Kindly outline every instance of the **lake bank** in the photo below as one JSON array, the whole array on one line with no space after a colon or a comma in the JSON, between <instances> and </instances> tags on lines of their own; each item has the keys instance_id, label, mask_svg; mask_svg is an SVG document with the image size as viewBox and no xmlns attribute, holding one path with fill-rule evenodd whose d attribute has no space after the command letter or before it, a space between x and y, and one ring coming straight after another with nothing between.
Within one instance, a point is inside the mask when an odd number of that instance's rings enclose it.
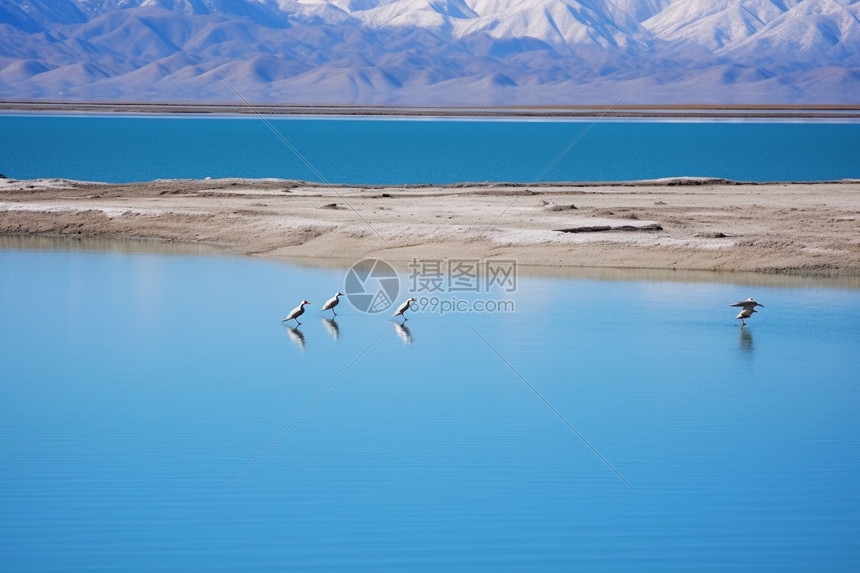
<instances>
[{"instance_id":1,"label":"lake bank","mask_svg":"<svg viewBox=\"0 0 860 573\"><path fill-rule=\"evenodd\" d=\"M657 120L662 119L829 119L860 120L860 105L706 105L702 104L678 105L610 105L459 107L379 106L367 105L304 105L251 103L87 102L21 101L2 101L0 107L1 112L80 114L145 114L168 115L196 114L211 115L248 115L340 117L445 118L533 118L564 119L613 118Z\"/></svg>"},{"instance_id":2,"label":"lake bank","mask_svg":"<svg viewBox=\"0 0 860 573\"><path fill-rule=\"evenodd\" d=\"M225 253L295 260L382 258L399 264L417 259L491 258L516 260L518 264L566 268L636 269L771 273L801 276L860 277L860 238L856 232L860 211L860 182L742 184L720 180L683 178L629 183L571 184L468 184L429 186L364 186L328 185L271 179L163 180L141 183L109 184L52 179L21 181L0 179L0 235L110 239L139 239L215 247Z\"/></svg>"}]
</instances>

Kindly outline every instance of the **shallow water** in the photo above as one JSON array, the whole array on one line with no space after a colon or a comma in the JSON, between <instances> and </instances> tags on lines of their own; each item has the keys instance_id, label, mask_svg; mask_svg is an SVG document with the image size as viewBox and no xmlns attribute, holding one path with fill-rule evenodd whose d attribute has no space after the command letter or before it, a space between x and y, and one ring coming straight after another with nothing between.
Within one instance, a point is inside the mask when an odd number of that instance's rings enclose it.
<instances>
[{"instance_id":1,"label":"shallow water","mask_svg":"<svg viewBox=\"0 0 860 573\"><path fill-rule=\"evenodd\" d=\"M718 177L744 181L803 181L860 178L860 127L859 123L760 121L735 122L701 121L542 121L303 118L280 118L188 116L65 116L0 114L0 173L18 179L52 177L111 182L144 181L167 178L271 177L350 184L409 184L502 181L529 183L544 181L616 181L685 176Z\"/></svg>"},{"instance_id":2,"label":"shallow water","mask_svg":"<svg viewBox=\"0 0 860 573\"><path fill-rule=\"evenodd\" d=\"M519 276L516 291L492 298L515 303L514 312L411 312L404 331L382 314L363 314L342 301L334 326L318 306L344 283L345 272L246 259L111 252L2 250L0 254L0 465L0 570L212 570L691 571L851 571L860 559L860 492L855 483L860 464L860 355L860 289L751 286L701 282L598 281ZM728 303L751 296L765 304L741 331ZM303 296L312 302L297 334L278 322ZM471 302L482 295L446 294ZM402 275L400 299L411 282Z\"/></svg>"}]
</instances>

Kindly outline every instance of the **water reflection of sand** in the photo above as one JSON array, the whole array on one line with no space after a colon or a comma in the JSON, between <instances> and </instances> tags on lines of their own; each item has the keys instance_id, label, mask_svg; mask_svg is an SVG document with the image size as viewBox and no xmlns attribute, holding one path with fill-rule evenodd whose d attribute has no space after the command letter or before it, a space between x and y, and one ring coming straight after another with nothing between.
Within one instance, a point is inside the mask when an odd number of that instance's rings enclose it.
<instances>
[{"instance_id":1,"label":"water reflection of sand","mask_svg":"<svg viewBox=\"0 0 860 573\"><path fill-rule=\"evenodd\" d=\"M279 180L168 180L120 185L52 180L18 181L0 179L0 236L71 237L77 239L148 239L163 243L207 246L231 253L313 261L325 259L353 260L371 255L397 263L417 258L483 258L516 259L519 264L563 268L647 269L670 273L683 270L767 272L788 275L860 278L860 182L738 184L717 180L680 179L624 184L556 184L522 185L472 184L429 187L372 187L328 186Z\"/></svg>"}]
</instances>

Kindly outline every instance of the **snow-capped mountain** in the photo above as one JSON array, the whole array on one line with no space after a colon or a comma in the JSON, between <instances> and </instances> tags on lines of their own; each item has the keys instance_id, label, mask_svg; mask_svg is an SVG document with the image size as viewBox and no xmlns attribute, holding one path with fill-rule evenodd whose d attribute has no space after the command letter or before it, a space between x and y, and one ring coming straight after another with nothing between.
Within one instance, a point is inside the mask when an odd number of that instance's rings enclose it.
<instances>
[{"instance_id":1,"label":"snow-capped mountain","mask_svg":"<svg viewBox=\"0 0 860 573\"><path fill-rule=\"evenodd\" d=\"M0 98L10 100L237 101L236 91L248 100L277 103L444 105L550 105L607 103L628 87L623 103L860 103L860 0L0 0Z\"/></svg>"}]
</instances>

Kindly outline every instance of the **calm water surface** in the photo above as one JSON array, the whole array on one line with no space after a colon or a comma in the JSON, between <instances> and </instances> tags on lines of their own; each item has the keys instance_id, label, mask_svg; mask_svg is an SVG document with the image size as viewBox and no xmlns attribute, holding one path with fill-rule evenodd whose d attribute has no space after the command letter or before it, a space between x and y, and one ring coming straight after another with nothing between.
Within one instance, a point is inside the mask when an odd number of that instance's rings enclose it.
<instances>
[{"instance_id":1,"label":"calm water surface","mask_svg":"<svg viewBox=\"0 0 860 573\"><path fill-rule=\"evenodd\" d=\"M50 116L0 115L0 173L16 179L51 177L113 182L144 181L162 178L265 177L356 184L436 184L469 181L618 181L683 176L719 177L745 181L831 180L860 177L860 123L793 122L744 122L600 121L511 121L390 119L268 118L268 124L256 117Z\"/></svg>"},{"instance_id":2,"label":"calm water surface","mask_svg":"<svg viewBox=\"0 0 860 573\"><path fill-rule=\"evenodd\" d=\"M335 325L324 321L318 305L343 285L344 271L306 268L256 260L92 252L0 250L0 570L343 571L855 571L860 558L860 352L860 289L750 287L719 283L609 282L519 276L514 313L415 313L401 330L384 315L364 315L343 302ZM766 304L742 331L728 303L751 296ZM303 296L312 301L298 336L278 322ZM592 446L594 451L530 389L529 384Z\"/></svg>"}]
</instances>

